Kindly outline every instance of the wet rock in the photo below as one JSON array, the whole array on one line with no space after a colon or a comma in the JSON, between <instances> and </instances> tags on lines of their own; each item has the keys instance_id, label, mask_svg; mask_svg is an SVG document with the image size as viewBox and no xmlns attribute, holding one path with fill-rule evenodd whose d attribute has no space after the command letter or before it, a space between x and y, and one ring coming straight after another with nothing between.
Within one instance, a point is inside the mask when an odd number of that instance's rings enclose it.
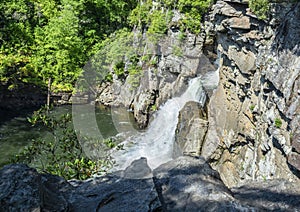
<instances>
[{"instance_id":1,"label":"wet rock","mask_svg":"<svg viewBox=\"0 0 300 212\"><path fill-rule=\"evenodd\" d=\"M151 178L152 176L152 171L148 164L147 163L147 159L143 157L139 159L132 162L130 166L125 169L122 173L122 177L126 178L135 179Z\"/></svg>"},{"instance_id":2,"label":"wet rock","mask_svg":"<svg viewBox=\"0 0 300 212\"><path fill-rule=\"evenodd\" d=\"M151 92L150 91L146 91L136 95L133 102L134 116L140 128L145 128L148 124L148 119L150 108L153 105L155 105L156 96L156 92L155 91Z\"/></svg>"}]
</instances>

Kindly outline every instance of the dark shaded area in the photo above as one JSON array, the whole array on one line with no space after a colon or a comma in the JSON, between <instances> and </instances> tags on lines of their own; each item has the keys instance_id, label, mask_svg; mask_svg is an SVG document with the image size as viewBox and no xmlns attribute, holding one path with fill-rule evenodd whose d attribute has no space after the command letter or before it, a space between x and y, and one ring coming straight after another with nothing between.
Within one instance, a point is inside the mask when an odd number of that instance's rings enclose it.
<instances>
[{"instance_id":1,"label":"dark shaded area","mask_svg":"<svg viewBox=\"0 0 300 212\"><path fill-rule=\"evenodd\" d=\"M164 211L242 211L283 210L300 210L300 203L299 205L300 190L299 185L282 180L271 180L267 182L261 182L257 181L249 182L249 185L231 190L228 189L221 180L219 174L215 171L201 158L197 159L188 157L182 157L171 162L165 164L154 170L154 180L159 197Z\"/></svg>"},{"instance_id":2,"label":"dark shaded area","mask_svg":"<svg viewBox=\"0 0 300 212\"><path fill-rule=\"evenodd\" d=\"M211 169L210 165L202 158L183 156L162 165L153 171L153 179L150 175L149 168L146 163L146 159L142 158L132 163L132 167L117 173L89 179L85 181L72 180L68 182L57 176L45 174L39 174L36 170L20 164L16 164L4 167L0 172L0 211L31 211L35 209L46 211L87 211L192 211L260 211L264 210L289 211L295 211L300 210L300 190L299 185L283 180L253 181L244 186L230 190L225 186L217 172ZM131 178L120 177L126 176Z\"/></svg>"},{"instance_id":3,"label":"dark shaded area","mask_svg":"<svg viewBox=\"0 0 300 212\"><path fill-rule=\"evenodd\" d=\"M300 201L299 184L295 183L288 182L285 180L276 179L278 180L267 180L263 182L257 182L253 181L244 186L237 188L232 189L234 197L243 203L247 203L250 206L255 207L259 207L265 210L280 211L286 210L291 211L298 211L300 208Z\"/></svg>"},{"instance_id":4,"label":"dark shaded area","mask_svg":"<svg viewBox=\"0 0 300 212\"><path fill-rule=\"evenodd\" d=\"M36 86L27 84L19 84L17 88L10 90L4 85L0 85L0 124L15 117L21 116L32 112L39 108L46 103L46 91Z\"/></svg>"},{"instance_id":5,"label":"dark shaded area","mask_svg":"<svg viewBox=\"0 0 300 212\"><path fill-rule=\"evenodd\" d=\"M297 2L292 6L290 11L288 13L284 13L282 9L285 9L283 5L277 4L275 8L276 14L287 14L283 17L279 17L279 26L276 28L278 29L276 33L275 42L274 40L273 50L276 51L281 52L285 50L288 50L295 54L295 55L300 56L300 42L299 38L300 32L300 2Z\"/></svg>"}]
</instances>

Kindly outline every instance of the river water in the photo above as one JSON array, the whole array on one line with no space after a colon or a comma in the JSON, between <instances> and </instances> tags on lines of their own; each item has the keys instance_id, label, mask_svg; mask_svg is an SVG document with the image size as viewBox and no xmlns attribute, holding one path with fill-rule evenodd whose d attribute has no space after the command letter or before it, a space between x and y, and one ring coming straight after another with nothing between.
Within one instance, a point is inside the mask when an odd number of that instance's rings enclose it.
<instances>
[{"instance_id":1,"label":"river water","mask_svg":"<svg viewBox=\"0 0 300 212\"><path fill-rule=\"evenodd\" d=\"M33 111L27 110L22 111L18 111L17 115L12 112L6 111L1 111L0 122L0 167L10 162L10 159L23 150L25 146L29 145L33 139L49 139L49 134L46 129L41 126L33 126L27 121L27 117L30 117ZM113 110L93 106L94 110L93 113L95 114L96 124L98 128L101 132L102 138L108 138L116 135L119 133L115 126L114 119L113 117L115 113L123 113L130 117L132 121L133 119L132 115L124 109L119 108L111 109ZM72 113L72 106L61 106L56 108L51 112L56 116L60 116L67 113ZM134 124L130 123L130 127Z\"/></svg>"}]
</instances>

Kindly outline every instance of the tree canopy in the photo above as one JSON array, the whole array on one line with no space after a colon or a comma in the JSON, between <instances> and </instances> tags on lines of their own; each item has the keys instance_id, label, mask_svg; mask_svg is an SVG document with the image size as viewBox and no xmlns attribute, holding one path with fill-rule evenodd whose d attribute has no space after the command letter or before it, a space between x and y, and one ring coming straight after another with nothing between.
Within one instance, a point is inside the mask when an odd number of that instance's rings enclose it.
<instances>
[{"instance_id":1,"label":"tree canopy","mask_svg":"<svg viewBox=\"0 0 300 212\"><path fill-rule=\"evenodd\" d=\"M46 87L50 78L53 91L72 91L75 82L82 73L84 66L91 56L96 54L111 38L121 36L110 36L119 32L130 31L135 28L150 34L166 34L174 10L179 10L183 15L183 19L179 24L181 28L194 33L200 33L200 22L203 15L211 4L212 0L154 0L79 0L5 0L0 5L0 83L7 85L8 89L13 89L21 83L32 83L41 87Z\"/></svg>"}]
</instances>

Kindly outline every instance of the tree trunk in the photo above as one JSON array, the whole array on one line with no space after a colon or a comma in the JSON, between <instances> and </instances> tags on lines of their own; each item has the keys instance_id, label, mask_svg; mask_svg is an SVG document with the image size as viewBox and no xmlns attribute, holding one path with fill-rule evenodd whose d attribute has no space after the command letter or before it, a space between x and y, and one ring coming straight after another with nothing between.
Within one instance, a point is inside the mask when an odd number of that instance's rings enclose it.
<instances>
[{"instance_id":1,"label":"tree trunk","mask_svg":"<svg viewBox=\"0 0 300 212\"><path fill-rule=\"evenodd\" d=\"M51 78L49 78L48 81L48 85L47 100L47 107L49 108L50 107L50 103L51 91Z\"/></svg>"}]
</instances>

